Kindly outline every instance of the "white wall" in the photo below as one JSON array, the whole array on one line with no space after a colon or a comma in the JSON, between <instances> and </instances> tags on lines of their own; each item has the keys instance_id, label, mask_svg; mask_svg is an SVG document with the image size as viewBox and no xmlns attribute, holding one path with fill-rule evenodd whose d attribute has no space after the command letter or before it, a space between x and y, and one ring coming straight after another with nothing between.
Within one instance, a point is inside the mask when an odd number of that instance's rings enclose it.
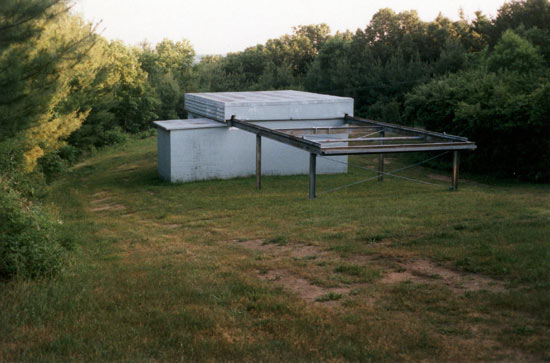
<instances>
[{"instance_id":1,"label":"white wall","mask_svg":"<svg viewBox=\"0 0 550 363\"><path fill-rule=\"evenodd\" d=\"M208 129L178 130L171 131L169 143L165 138L167 132L159 129L159 172L160 176L173 182L212 179L218 178L222 179L255 175L256 138L254 134L234 128L210 128ZM262 175L284 175L305 174L309 173L309 153L303 150L262 137ZM340 119L335 120L264 122L258 124L266 127L291 128L339 126L344 122ZM318 157L317 162L317 174L342 173L347 172L347 165L334 162ZM330 158L347 162L347 156L336 156ZM169 160L169 178L166 173L166 160ZM169 152L170 158L161 155Z\"/></svg>"}]
</instances>

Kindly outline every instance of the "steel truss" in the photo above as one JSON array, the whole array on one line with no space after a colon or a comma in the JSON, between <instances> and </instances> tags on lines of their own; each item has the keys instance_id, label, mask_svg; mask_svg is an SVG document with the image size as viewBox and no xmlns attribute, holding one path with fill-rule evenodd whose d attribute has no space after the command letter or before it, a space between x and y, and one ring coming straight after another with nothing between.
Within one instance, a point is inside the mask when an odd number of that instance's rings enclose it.
<instances>
[{"instance_id":1,"label":"steel truss","mask_svg":"<svg viewBox=\"0 0 550 363\"><path fill-rule=\"evenodd\" d=\"M428 151L453 151L453 161L452 190L458 190L459 152L465 150L476 150L476 144L463 137L457 136L404 126L345 115L342 119L345 126L300 128L294 129L274 129L254 124L255 120L240 120L234 117L227 121L230 126L256 134L256 182L257 188L261 188L261 138L265 137L310 152L309 193L310 200L316 197L316 159L318 155L325 156L365 154L379 154L378 171L378 180L382 182L384 174L384 154L391 153L423 152ZM340 144L334 146L335 142Z\"/></svg>"}]
</instances>

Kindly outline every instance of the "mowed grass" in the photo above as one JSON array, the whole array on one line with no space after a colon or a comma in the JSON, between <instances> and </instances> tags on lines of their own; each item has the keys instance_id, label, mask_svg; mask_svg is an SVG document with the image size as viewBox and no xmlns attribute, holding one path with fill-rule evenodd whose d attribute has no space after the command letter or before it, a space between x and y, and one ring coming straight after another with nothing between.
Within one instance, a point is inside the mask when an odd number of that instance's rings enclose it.
<instances>
[{"instance_id":1,"label":"mowed grass","mask_svg":"<svg viewBox=\"0 0 550 363\"><path fill-rule=\"evenodd\" d=\"M427 360L431 361L508 360L550 360L550 187L542 185L461 181L459 192L449 192L448 184L428 175L442 172L419 168L404 175L439 184L434 186L387 177L384 182L369 182L307 200L308 176L264 177L262 191L256 191L254 178L171 184L160 181L156 172L156 139L150 138L102 152L80 164L52 186L50 201L78 243L68 267L60 276L52 280L3 282L0 286L0 361L210 361ZM348 175L319 175L319 192L374 175L352 169ZM437 265L439 273L391 282L392 274L406 273L409 261ZM327 292L309 301L287 283L295 277ZM477 277L488 283L482 288L461 288L447 283L445 272L462 276L473 287ZM402 168L404 161L393 156L385 170ZM354 163L375 166L375 158L354 157ZM247 247L247 241L258 241L256 249ZM294 248L308 252L292 256Z\"/></svg>"}]
</instances>

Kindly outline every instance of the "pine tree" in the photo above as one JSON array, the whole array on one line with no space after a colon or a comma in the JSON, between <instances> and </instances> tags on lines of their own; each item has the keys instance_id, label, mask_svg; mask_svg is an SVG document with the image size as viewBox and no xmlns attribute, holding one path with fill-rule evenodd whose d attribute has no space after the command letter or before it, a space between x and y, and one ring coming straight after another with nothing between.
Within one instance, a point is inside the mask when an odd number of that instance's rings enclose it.
<instances>
[{"instance_id":1,"label":"pine tree","mask_svg":"<svg viewBox=\"0 0 550 363\"><path fill-rule=\"evenodd\" d=\"M72 110L59 110L57 106L69 92L69 83L84 73L81 64L86 61L86 56L95 41L94 29L69 13L70 8L66 0L5 0L0 3L0 149L5 152L0 157L0 162L4 167L6 163L21 164L24 160L27 166L33 166L37 158L50 148L56 146L59 139L68 136L83 120L82 115L76 115L77 106ZM19 160L4 160L8 156ZM20 158L25 154L25 160Z\"/></svg>"}]
</instances>

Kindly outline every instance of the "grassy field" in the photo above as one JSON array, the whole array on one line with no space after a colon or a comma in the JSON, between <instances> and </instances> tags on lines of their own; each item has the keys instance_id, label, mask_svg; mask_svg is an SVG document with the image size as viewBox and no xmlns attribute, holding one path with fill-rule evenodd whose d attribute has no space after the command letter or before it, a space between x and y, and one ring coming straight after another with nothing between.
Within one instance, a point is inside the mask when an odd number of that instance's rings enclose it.
<instances>
[{"instance_id":1,"label":"grassy field","mask_svg":"<svg viewBox=\"0 0 550 363\"><path fill-rule=\"evenodd\" d=\"M461 180L459 192L449 192L446 176L435 170L417 168L406 174L438 185L425 185L388 177L381 183L374 181L307 200L307 176L263 178L263 190L257 192L253 178L201 182L172 185L159 180L156 173L156 138L134 141L117 149L106 150L80 164L51 187L50 201L78 242L68 268L55 280L3 282L0 286L0 361L218 361L308 361L329 360L393 361L397 360L460 361L483 360L532 361L550 360L550 186ZM318 176L318 190L322 191L373 175L363 171L352 171L347 175ZM387 170L401 167L404 161L390 157ZM353 162L374 166L374 159L356 157Z\"/></svg>"}]
</instances>

